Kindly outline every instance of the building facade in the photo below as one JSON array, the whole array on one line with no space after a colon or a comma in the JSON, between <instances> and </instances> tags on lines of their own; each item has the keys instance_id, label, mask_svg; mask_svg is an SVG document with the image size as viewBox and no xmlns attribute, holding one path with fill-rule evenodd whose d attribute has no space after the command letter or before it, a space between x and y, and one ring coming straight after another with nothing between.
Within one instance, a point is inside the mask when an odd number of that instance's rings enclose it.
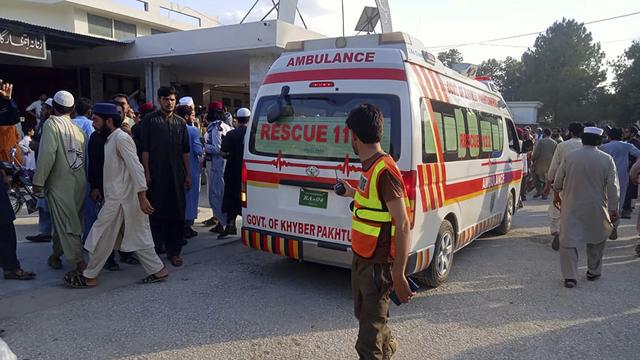
<instances>
[{"instance_id":1,"label":"building facade","mask_svg":"<svg viewBox=\"0 0 640 360\"><path fill-rule=\"evenodd\" d=\"M263 21L221 26L217 18L165 0L3 0L0 16L0 35L9 33L9 40L32 36L45 44L44 56L40 58L26 57L18 53L4 52L0 49L0 79L15 84L16 99L23 110L43 92L50 96L59 89L67 89L75 95L90 98L95 101L107 99L117 93L128 94L134 107L147 101L154 101L157 88L162 85L172 85L178 88L180 96L191 95L198 105L205 105L214 100L221 101L232 111L240 106L249 106L269 67L284 49L287 42L322 37L323 35L312 32L280 19ZM292 5L295 12L295 1L290 0L282 2Z\"/></svg>"}]
</instances>

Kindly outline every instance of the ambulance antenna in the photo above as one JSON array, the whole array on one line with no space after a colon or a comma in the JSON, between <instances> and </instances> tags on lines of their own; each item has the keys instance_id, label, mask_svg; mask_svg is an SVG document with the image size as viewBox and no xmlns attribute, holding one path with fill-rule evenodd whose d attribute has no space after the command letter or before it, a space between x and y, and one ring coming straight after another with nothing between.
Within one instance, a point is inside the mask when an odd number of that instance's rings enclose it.
<instances>
[{"instance_id":1,"label":"ambulance antenna","mask_svg":"<svg viewBox=\"0 0 640 360\"><path fill-rule=\"evenodd\" d=\"M341 0L341 4L342 20L342 36L344 39L345 35L345 23L344 6L344 0Z\"/></svg>"}]
</instances>

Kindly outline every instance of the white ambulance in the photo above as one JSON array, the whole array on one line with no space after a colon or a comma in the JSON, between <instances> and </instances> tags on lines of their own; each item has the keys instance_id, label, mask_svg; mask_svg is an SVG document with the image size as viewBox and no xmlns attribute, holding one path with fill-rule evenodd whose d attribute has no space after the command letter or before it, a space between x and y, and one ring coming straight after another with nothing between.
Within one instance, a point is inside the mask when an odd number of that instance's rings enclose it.
<instances>
[{"instance_id":1,"label":"white ambulance","mask_svg":"<svg viewBox=\"0 0 640 360\"><path fill-rule=\"evenodd\" d=\"M444 66L415 39L406 34L398 32L336 39L322 39L288 43L285 52L271 67L258 92L245 142L243 177L243 216L242 241L245 246L300 260L350 267L352 254L350 244L351 214L349 208L350 200L336 195L333 190L337 177L357 184L361 171L361 165L350 144L350 133L344 122L350 110L362 103L375 104L382 112L385 120L382 146L396 161L402 173L411 204L412 241L407 271L427 285L436 286L445 281L451 269L454 253L487 231L505 234L509 231L516 207L522 175L522 163L516 129L502 98L489 82L472 79Z\"/></svg>"}]
</instances>

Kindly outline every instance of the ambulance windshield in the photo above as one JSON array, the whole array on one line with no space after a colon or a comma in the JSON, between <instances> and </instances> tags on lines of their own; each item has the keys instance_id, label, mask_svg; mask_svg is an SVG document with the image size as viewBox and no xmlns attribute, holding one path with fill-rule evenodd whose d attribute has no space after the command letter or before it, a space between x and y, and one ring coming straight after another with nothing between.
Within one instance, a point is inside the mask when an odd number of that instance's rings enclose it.
<instances>
[{"instance_id":1,"label":"ambulance windshield","mask_svg":"<svg viewBox=\"0 0 640 360\"><path fill-rule=\"evenodd\" d=\"M255 109L255 116L251 131L250 144L251 153L268 156L276 156L280 153L282 157L333 161L343 161L347 155L352 161L357 162L358 158L352 150L350 132L345 123L346 119L352 108L364 103L374 104L382 111L384 118L384 130L381 144L384 150L397 159L400 153L400 114L399 97L392 95L364 94L298 94L290 96L291 107L295 113L278 117L276 122L268 122L268 111L277 105L279 96L268 96L260 99Z\"/></svg>"}]
</instances>

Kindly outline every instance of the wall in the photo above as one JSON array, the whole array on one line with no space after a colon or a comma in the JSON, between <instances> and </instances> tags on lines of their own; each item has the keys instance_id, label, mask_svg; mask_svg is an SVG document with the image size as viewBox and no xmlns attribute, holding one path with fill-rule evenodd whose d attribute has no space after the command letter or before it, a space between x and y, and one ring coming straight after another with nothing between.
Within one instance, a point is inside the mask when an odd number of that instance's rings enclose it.
<instances>
[{"instance_id":1,"label":"wall","mask_svg":"<svg viewBox=\"0 0 640 360\"><path fill-rule=\"evenodd\" d=\"M0 13L0 17L8 19L21 21L33 24L71 32L74 32L74 17L73 8L61 5L50 5L41 4L19 0L2 0L2 10Z\"/></svg>"}]
</instances>

